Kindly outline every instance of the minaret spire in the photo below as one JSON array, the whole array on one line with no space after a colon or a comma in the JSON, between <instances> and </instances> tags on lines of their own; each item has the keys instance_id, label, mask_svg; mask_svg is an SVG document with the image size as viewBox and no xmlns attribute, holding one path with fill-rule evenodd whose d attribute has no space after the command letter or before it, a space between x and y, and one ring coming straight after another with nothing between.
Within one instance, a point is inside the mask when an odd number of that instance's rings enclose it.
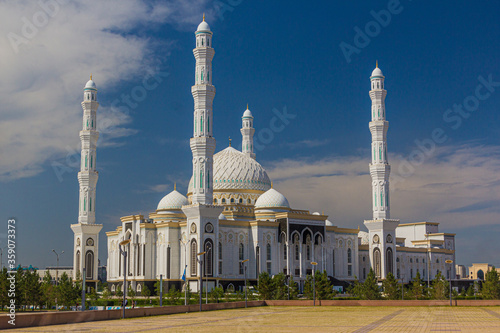
<instances>
[{"instance_id":1,"label":"minaret spire","mask_svg":"<svg viewBox=\"0 0 500 333\"><path fill-rule=\"evenodd\" d=\"M97 120L96 115L99 104L97 101L97 89L91 74L90 79L86 84L84 88L84 99L82 103L83 113L82 130L80 131L81 149L81 168L78 174L79 189L79 206L78 223L71 225L74 235L73 274L73 279L81 278L85 268L85 277L87 284L96 287L97 283L98 263L98 253L99 233L102 228L102 224L96 224L95 210L96 208L96 186L98 179L98 174L96 166L96 147L99 134L97 130Z\"/></svg>"},{"instance_id":2,"label":"minaret spire","mask_svg":"<svg viewBox=\"0 0 500 333\"><path fill-rule=\"evenodd\" d=\"M241 130L242 138L242 152L248 156L254 159L256 158L256 154L254 152L253 138L255 131L253 127L253 116L247 105L247 109L244 112L242 119L242 126Z\"/></svg>"},{"instance_id":3,"label":"minaret spire","mask_svg":"<svg viewBox=\"0 0 500 333\"><path fill-rule=\"evenodd\" d=\"M385 100L387 92L384 88L384 82L385 78L376 61L376 68L374 69L370 78L371 84L371 89L369 93L372 102L371 115L371 120L369 126L372 137L371 152L372 160L369 166L372 183L372 202L373 216L372 220L365 220L364 223L369 231L369 249L370 263L378 279L385 279L389 273L395 274L396 250L395 241L396 229L399 224L399 220L390 218L389 184L390 166L387 157L387 132L389 124L386 120L385 105Z\"/></svg>"},{"instance_id":4,"label":"minaret spire","mask_svg":"<svg viewBox=\"0 0 500 333\"><path fill-rule=\"evenodd\" d=\"M196 66L195 85L191 88L194 101L194 132L190 142L193 158L193 186L192 203L212 204L213 200L213 156L216 145L216 141L213 136L213 101L216 90L212 83L212 60L214 56L214 50L212 47L212 33L208 24L204 21L199 24L196 34L196 47L193 51L196 61Z\"/></svg>"},{"instance_id":5,"label":"minaret spire","mask_svg":"<svg viewBox=\"0 0 500 333\"><path fill-rule=\"evenodd\" d=\"M368 124L372 135L372 161L370 165L370 172L372 180L372 192L373 214L373 219L384 218L390 219L389 188L389 184L390 166L387 157L387 132L389 124L386 120L385 107L385 100L387 92L384 88L384 77L382 72L378 67L378 60L370 78L371 84L370 97L372 101L372 113L371 111L372 121Z\"/></svg>"}]
</instances>

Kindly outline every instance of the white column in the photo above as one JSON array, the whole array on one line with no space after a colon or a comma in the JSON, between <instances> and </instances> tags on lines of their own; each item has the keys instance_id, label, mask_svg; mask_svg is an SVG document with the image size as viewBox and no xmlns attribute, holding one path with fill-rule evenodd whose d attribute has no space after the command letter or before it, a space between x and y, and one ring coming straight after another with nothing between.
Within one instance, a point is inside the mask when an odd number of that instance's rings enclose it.
<instances>
[{"instance_id":1,"label":"white column","mask_svg":"<svg viewBox=\"0 0 500 333\"><path fill-rule=\"evenodd\" d=\"M373 219L386 218L390 218L389 191L389 184L390 166L387 159L387 140L386 136L389 124L386 120L385 107L385 100L387 92L384 88L384 77L377 65L370 78L371 82L371 89L369 93L372 103L372 111L371 109L372 121L368 124L372 135L372 142L371 149L372 161L370 164L370 172L372 180L372 192L373 214Z\"/></svg>"},{"instance_id":2,"label":"white column","mask_svg":"<svg viewBox=\"0 0 500 333\"><path fill-rule=\"evenodd\" d=\"M213 155L215 150L216 142L213 136L213 100L216 92L215 88L212 84L212 60L214 56L214 50L212 47L212 33L208 24L203 20L195 33L196 37L196 47L193 51L196 60L195 79L195 85L191 88L194 101L194 121L193 136L190 141L190 144L193 156L193 186L192 203L212 204L213 200Z\"/></svg>"},{"instance_id":3,"label":"white column","mask_svg":"<svg viewBox=\"0 0 500 333\"><path fill-rule=\"evenodd\" d=\"M247 155L254 159L256 158L256 154L254 152L253 142L253 138L255 131L253 127L253 116L247 105L247 108L244 113L242 119L242 126L241 130L242 138L242 152Z\"/></svg>"}]
</instances>

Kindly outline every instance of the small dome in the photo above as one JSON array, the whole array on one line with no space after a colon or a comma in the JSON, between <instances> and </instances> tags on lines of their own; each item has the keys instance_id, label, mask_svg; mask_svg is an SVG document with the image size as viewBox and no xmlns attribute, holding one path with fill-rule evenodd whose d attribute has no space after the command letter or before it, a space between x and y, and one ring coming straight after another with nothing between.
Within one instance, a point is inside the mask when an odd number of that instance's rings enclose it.
<instances>
[{"instance_id":1,"label":"small dome","mask_svg":"<svg viewBox=\"0 0 500 333\"><path fill-rule=\"evenodd\" d=\"M329 221L331 220L326 220L325 223L326 226L334 226L333 222Z\"/></svg>"},{"instance_id":2,"label":"small dome","mask_svg":"<svg viewBox=\"0 0 500 333\"><path fill-rule=\"evenodd\" d=\"M376 67L373 71L371 75L371 77L383 77L383 74L381 70L379 69L381 68Z\"/></svg>"},{"instance_id":3,"label":"small dome","mask_svg":"<svg viewBox=\"0 0 500 333\"><path fill-rule=\"evenodd\" d=\"M96 90L96 85L92 79L91 79L86 83L85 88L86 89L92 89Z\"/></svg>"},{"instance_id":4,"label":"small dome","mask_svg":"<svg viewBox=\"0 0 500 333\"><path fill-rule=\"evenodd\" d=\"M290 208L290 206L288 200L282 194L275 190L276 189L271 188L259 197L255 203L255 208L278 208L283 207Z\"/></svg>"},{"instance_id":5,"label":"small dome","mask_svg":"<svg viewBox=\"0 0 500 333\"><path fill-rule=\"evenodd\" d=\"M204 20L198 25L197 32L204 31L211 31L209 26L208 23Z\"/></svg>"},{"instance_id":6,"label":"small dome","mask_svg":"<svg viewBox=\"0 0 500 333\"><path fill-rule=\"evenodd\" d=\"M244 113L243 116L243 118L253 118L253 116L251 112L248 108L248 105L247 108Z\"/></svg>"},{"instance_id":7,"label":"small dome","mask_svg":"<svg viewBox=\"0 0 500 333\"><path fill-rule=\"evenodd\" d=\"M227 219L223 213L222 212L219 216L219 220L227 220Z\"/></svg>"},{"instance_id":8,"label":"small dome","mask_svg":"<svg viewBox=\"0 0 500 333\"><path fill-rule=\"evenodd\" d=\"M187 198L177 191L175 190L170 193L162 198L157 207L157 210L181 209L183 205L189 205Z\"/></svg>"},{"instance_id":9,"label":"small dome","mask_svg":"<svg viewBox=\"0 0 500 333\"><path fill-rule=\"evenodd\" d=\"M315 212L311 215L320 215L320 213L319 212Z\"/></svg>"}]
</instances>

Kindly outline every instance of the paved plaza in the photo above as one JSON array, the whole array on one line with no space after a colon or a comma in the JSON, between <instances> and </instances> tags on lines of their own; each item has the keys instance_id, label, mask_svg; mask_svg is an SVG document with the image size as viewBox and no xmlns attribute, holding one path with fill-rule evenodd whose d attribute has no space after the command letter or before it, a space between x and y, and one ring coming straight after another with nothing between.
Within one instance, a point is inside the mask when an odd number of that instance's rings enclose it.
<instances>
[{"instance_id":1,"label":"paved plaza","mask_svg":"<svg viewBox=\"0 0 500 333\"><path fill-rule=\"evenodd\" d=\"M127 319L123 320L103 321L66 325L58 325L15 330L18 332L177 332L271 332L275 333L295 331L300 332L500 332L500 307L338 307L331 306L315 307L276 307L267 306L244 309L223 310Z\"/></svg>"}]
</instances>

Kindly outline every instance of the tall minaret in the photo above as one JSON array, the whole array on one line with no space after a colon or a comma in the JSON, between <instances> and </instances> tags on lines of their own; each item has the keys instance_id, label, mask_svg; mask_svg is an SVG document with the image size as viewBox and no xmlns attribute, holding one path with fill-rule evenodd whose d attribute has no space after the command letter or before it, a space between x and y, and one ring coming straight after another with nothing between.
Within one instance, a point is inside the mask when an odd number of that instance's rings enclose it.
<instances>
[{"instance_id":1,"label":"tall minaret","mask_svg":"<svg viewBox=\"0 0 500 333\"><path fill-rule=\"evenodd\" d=\"M79 188L79 207L78 224L70 225L75 235L74 239L73 278L80 277L85 267L85 277L88 284L93 285L97 283L98 275L98 251L99 233L102 228L102 224L95 224L96 190L96 186L98 178L98 173L96 169L96 146L99 135L97 129L96 114L99 104L96 99L97 91L96 86L91 77L89 81L85 85L82 105L83 111L83 117L82 130L80 131L81 149L81 168L78 174Z\"/></svg>"},{"instance_id":2,"label":"tall minaret","mask_svg":"<svg viewBox=\"0 0 500 333\"><path fill-rule=\"evenodd\" d=\"M193 156L193 186L192 203L212 204L213 198L213 156L216 146L216 142L213 136L213 101L215 94L215 88L212 84L212 62L214 55L214 50L212 47L212 33L203 16L203 21L199 26L195 33L196 37L196 47L193 51L196 60L195 81L195 85L191 88L194 101L194 131L190 144Z\"/></svg>"},{"instance_id":3,"label":"tall minaret","mask_svg":"<svg viewBox=\"0 0 500 333\"><path fill-rule=\"evenodd\" d=\"M214 56L214 50L212 46L212 33L203 16L203 20L199 25L195 33L196 39L196 47L193 51L196 60L195 79L195 84L191 89L194 100L194 126L193 137L189 140L193 156L193 175L192 204L183 206L182 210L187 218L186 228L181 231L186 233L189 241L188 247L190 254L186 259L189 287L194 291L199 291L198 279L192 279L202 274L197 259L197 253L204 252L205 267L209 290L215 286L215 280L219 273L214 266L214 258L218 258L218 245L219 222L218 218L224 207L213 205L213 157L216 145L216 141L213 136L213 101L215 94L215 88L212 84L212 60Z\"/></svg>"},{"instance_id":4,"label":"tall minaret","mask_svg":"<svg viewBox=\"0 0 500 333\"><path fill-rule=\"evenodd\" d=\"M373 219L364 221L365 226L369 229L369 247L370 263L378 279L385 279L389 272L394 274L396 261L395 230L399 224L399 220L394 219L390 219L389 188L389 183L390 167L387 157L387 132L389 124L386 120L385 105L385 100L387 92L384 88L384 77L382 72L378 67L378 61L376 67L373 71L370 78L371 84L371 89L369 94L372 101L370 129L372 137L370 172L372 180L372 193L371 197L373 210Z\"/></svg>"},{"instance_id":5,"label":"tall minaret","mask_svg":"<svg viewBox=\"0 0 500 333\"><path fill-rule=\"evenodd\" d=\"M254 159L256 158L256 154L254 153L253 146L253 138L255 131L253 127L253 116L247 105L247 108L243 115L242 120L242 126L241 130L242 138L242 152L248 156Z\"/></svg>"},{"instance_id":6,"label":"tall minaret","mask_svg":"<svg viewBox=\"0 0 500 333\"><path fill-rule=\"evenodd\" d=\"M372 180L372 192L373 214L373 219L384 218L390 218L389 191L389 183L390 167L387 157L387 132L389 124L386 120L385 109L385 100L387 92L384 88L384 77L381 70L378 67L378 61L375 69L374 69L370 78L371 82L371 89L369 93L372 103L372 113L371 111L372 121L368 124L372 135L372 143L371 147L372 155L372 162L370 165L370 172Z\"/></svg>"}]
</instances>

